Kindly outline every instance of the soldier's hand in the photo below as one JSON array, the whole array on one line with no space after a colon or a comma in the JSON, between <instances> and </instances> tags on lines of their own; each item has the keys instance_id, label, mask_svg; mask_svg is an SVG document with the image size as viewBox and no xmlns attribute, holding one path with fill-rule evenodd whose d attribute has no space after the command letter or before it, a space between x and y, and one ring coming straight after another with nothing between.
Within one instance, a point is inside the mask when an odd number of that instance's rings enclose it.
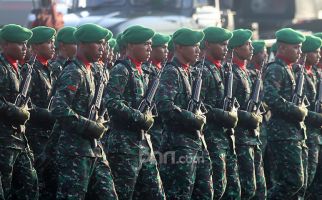
<instances>
[{"instance_id":1,"label":"soldier's hand","mask_svg":"<svg viewBox=\"0 0 322 200\"><path fill-rule=\"evenodd\" d=\"M106 129L102 123L99 123L91 120L87 120L87 122L85 124L84 135L89 138L100 139L106 131Z\"/></svg>"},{"instance_id":2,"label":"soldier's hand","mask_svg":"<svg viewBox=\"0 0 322 200\"><path fill-rule=\"evenodd\" d=\"M23 108L17 107L17 106L13 104L8 102L7 104L6 115L5 119L11 124L14 125L24 125L29 118L30 118L30 114L28 110Z\"/></svg>"},{"instance_id":3,"label":"soldier's hand","mask_svg":"<svg viewBox=\"0 0 322 200\"><path fill-rule=\"evenodd\" d=\"M240 125L248 129L254 130L255 129L262 123L262 116L260 114L258 115L254 113L246 112L248 111L238 110L238 123L240 123Z\"/></svg>"},{"instance_id":4,"label":"soldier's hand","mask_svg":"<svg viewBox=\"0 0 322 200\"><path fill-rule=\"evenodd\" d=\"M197 130L202 130L204 125L205 125L206 121L206 117L203 115L195 115L195 118Z\"/></svg>"},{"instance_id":5,"label":"soldier's hand","mask_svg":"<svg viewBox=\"0 0 322 200\"><path fill-rule=\"evenodd\" d=\"M153 116L151 112L145 112L144 115L144 130L148 130L153 126L154 120Z\"/></svg>"},{"instance_id":6,"label":"soldier's hand","mask_svg":"<svg viewBox=\"0 0 322 200\"><path fill-rule=\"evenodd\" d=\"M304 121L304 120L308 113L308 109L306 107L302 106L296 106L295 104L291 103L289 103L288 106L289 111L293 117L292 118L297 121L300 122Z\"/></svg>"}]
</instances>

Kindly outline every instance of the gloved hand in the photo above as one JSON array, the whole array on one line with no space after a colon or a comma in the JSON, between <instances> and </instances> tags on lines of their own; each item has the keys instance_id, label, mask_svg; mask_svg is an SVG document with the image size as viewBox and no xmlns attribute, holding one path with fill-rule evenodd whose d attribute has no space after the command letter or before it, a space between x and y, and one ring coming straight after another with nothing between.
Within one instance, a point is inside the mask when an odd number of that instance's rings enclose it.
<instances>
[{"instance_id":1,"label":"gloved hand","mask_svg":"<svg viewBox=\"0 0 322 200\"><path fill-rule=\"evenodd\" d=\"M308 111L308 114L306 118L305 119L305 123L309 123L307 124L314 126L316 128L321 128L322 124L322 115L321 113L317 113L312 111Z\"/></svg>"},{"instance_id":2,"label":"gloved hand","mask_svg":"<svg viewBox=\"0 0 322 200\"><path fill-rule=\"evenodd\" d=\"M306 107L302 106L297 106L294 104L290 102L288 102L287 105L288 113L292 116L287 116L291 118L289 119L294 119L295 121L300 122L304 121L304 120L308 113L308 109Z\"/></svg>"},{"instance_id":3,"label":"gloved hand","mask_svg":"<svg viewBox=\"0 0 322 200\"><path fill-rule=\"evenodd\" d=\"M141 113L139 110L134 110L132 114L132 117L134 121L134 127L138 127L140 129L146 130L146 131L150 129L152 126L154 122L154 119L152 113L150 112Z\"/></svg>"},{"instance_id":4,"label":"gloved hand","mask_svg":"<svg viewBox=\"0 0 322 200\"><path fill-rule=\"evenodd\" d=\"M182 108L181 113L183 119L183 123L187 128L191 128L193 130L201 130L206 122L206 117L203 115L197 115L189 111L183 109Z\"/></svg>"},{"instance_id":5,"label":"gloved hand","mask_svg":"<svg viewBox=\"0 0 322 200\"><path fill-rule=\"evenodd\" d=\"M84 132L84 136L88 138L95 139L100 139L103 135L105 133L106 129L102 123L99 123L91 120L85 119L86 120L84 126L85 124Z\"/></svg>"},{"instance_id":6,"label":"gloved hand","mask_svg":"<svg viewBox=\"0 0 322 200\"><path fill-rule=\"evenodd\" d=\"M262 122L262 115L259 114L259 115L245 111L241 110L238 110L238 122L241 126L246 128L252 130L256 129Z\"/></svg>"},{"instance_id":7,"label":"gloved hand","mask_svg":"<svg viewBox=\"0 0 322 200\"><path fill-rule=\"evenodd\" d=\"M9 124L14 125L24 125L29 118L30 118L30 114L28 110L23 108L18 107L15 105L11 103L7 102L7 107L5 113L5 118L4 118Z\"/></svg>"},{"instance_id":8,"label":"gloved hand","mask_svg":"<svg viewBox=\"0 0 322 200\"><path fill-rule=\"evenodd\" d=\"M222 109L217 108L213 108L211 111L213 116L214 121L219 124L226 128L235 128L237 124L238 120L238 117L237 112L231 111L232 112L226 111L225 111Z\"/></svg>"}]
</instances>

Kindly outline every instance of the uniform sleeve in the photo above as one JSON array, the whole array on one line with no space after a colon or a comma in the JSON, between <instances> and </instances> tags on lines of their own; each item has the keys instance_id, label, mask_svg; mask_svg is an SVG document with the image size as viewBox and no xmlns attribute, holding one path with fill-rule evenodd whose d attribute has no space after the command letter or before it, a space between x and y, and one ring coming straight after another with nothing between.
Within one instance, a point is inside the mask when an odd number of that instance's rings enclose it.
<instances>
[{"instance_id":1,"label":"uniform sleeve","mask_svg":"<svg viewBox=\"0 0 322 200\"><path fill-rule=\"evenodd\" d=\"M270 66L267 70L264 81L264 102L274 111L278 111L280 112L287 111L287 100L280 95L281 91L281 89L283 86L283 81L287 78L285 75L285 71L280 67L274 66Z\"/></svg>"},{"instance_id":2,"label":"uniform sleeve","mask_svg":"<svg viewBox=\"0 0 322 200\"><path fill-rule=\"evenodd\" d=\"M4 67L0 67L0 109L1 111L7 107L7 105L5 101L4 102L4 98L3 96L7 88L6 87L7 84L6 83L7 80L6 79L7 73Z\"/></svg>"},{"instance_id":3,"label":"uniform sleeve","mask_svg":"<svg viewBox=\"0 0 322 200\"><path fill-rule=\"evenodd\" d=\"M110 79L106 89L103 103L104 102L110 114L115 117L124 120L130 120L134 109L130 107L126 101L122 98L126 87L129 80L129 73L127 69L123 65L119 64L113 68L110 74Z\"/></svg>"}]
</instances>

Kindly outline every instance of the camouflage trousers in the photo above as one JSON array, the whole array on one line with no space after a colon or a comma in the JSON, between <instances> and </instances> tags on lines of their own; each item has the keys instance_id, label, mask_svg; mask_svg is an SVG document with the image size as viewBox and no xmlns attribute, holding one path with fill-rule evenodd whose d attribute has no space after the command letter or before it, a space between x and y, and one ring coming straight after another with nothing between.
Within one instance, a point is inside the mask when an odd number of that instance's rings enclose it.
<instances>
[{"instance_id":1,"label":"camouflage trousers","mask_svg":"<svg viewBox=\"0 0 322 200\"><path fill-rule=\"evenodd\" d=\"M155 152L159 152L162 144L162 135L163 129L160 127L154 127L154 126L149 130L150 134L153 147L153 149ZM157 160L158 162L158 159Z\"/></svg>"},{"instance_id":2,"label":"camouflage trousers","mask_svg":"<svg viewBox=\"0 0 322 200\"><path fill-rule=\"evenodd\" d=\"M307 199L312 200L318 200L322 199L322 144L320 144L319 147L318 162L316 170L316 173L313 180L311 185L309 185L308 190L307 196L306 194Z\"/></svg>"},{"instance_id":3,"label":"camouflage trousers","mask_svg":"<svg viewBox=\"0 0 322 200\"><path fill-rule=\"evenodd\" d=\"M4 194L2 186L1 173L0 174L0 200L4 200Z\"/></svg>"},{"instance_id":4,"label":"camouflage trousers","mask_svg":"<svg viewBox=\"0 0 322 200\"><path fill-rule=\"evenodd\" d=\"M58 182L56 199L75 199L79 200L86 199L95 199L99 200L112 199L118 199L116 194L114 185L109 164L107 160L103 158L83 157L79 156L75 156L57 155Z\"/></svg>"},{"instance_id":5,"label":"camouflage trousers","mask_svg":"<svg viewBox=\"0 0 322 200\"><path fill-rule=\"evenodd\" d=\"M160 163L160 171L167 199L183 199L181 200L190 199L202 199L206 200L213 199L213 193L212 172L211 163L208 151L204 149L202 151L189 148L182 147L178 147L170 151L163 151L163 158Z\"/></svg>"},{"instance_id":6,"label":"camouflage trousers","mask_svg":"<svg viewBox=\"0 0 322 200\"><path fill-rule=\"evenodd\" d=\"M266 188L266 184L263 165L262 154L261 149L256 145L247 145L237 144L236 147L237 159L238 161L239 175L241 187L241 199L255 199L262 200L266 199L267 192Z\"/></svg>"},{"instance_id":7,"label":"camouflage trousers","mask_svg":"<svg viewBox=\"0 0 322 200\"><path fill-rule=\"evenodd\" d=\"M141 199L146 199L161 200L165 199L165 196L159 172L157 167L157 163L154 156L153 152L151 153L150 149L147 145L146 140L142 141L140 154L138 155L122 153L108 153L108 160L109 160L114 178L115 187L120 200Z\"/></svg>"},{"instance_id":8,"label":"camouflage trousers","mask_svg":"<svg viewBox=\"0 0 322 200\"><path fill-rule=\"evenodd\" d=\"M240 198L240 192L241 194L240 188L238 171L236 155L233 154L232 150L227 147L223 147L223 145L210 141L212 140L206 140L209 153L211 159L212 167L213 174L212 175L214 194L214 199L221 199L226 191L226 199L236 199ZM229 179L229 187L226 186Z\"/></svg>"},{"instance_id":9,"label":"camouflage trousers","mask_svg":"<svg viewBox=\"0 0 322 200\"><path fill-rule=\"evenodd\" d=\"M28 137L28 142L30 146L30 147L33 152L35 159L39 158L38 157L43 151L49 139L51 132L51 130L47 130L49 131L37 131L39 132L26 133L27 139ZM46 133L47 135L44 134ZM34 128L33 130L35 130Z\"/></svg>"},{"instance_id":10,"label":"camouflage trousers","mask_svg":"<svg viewBox=\"0 0 322 200\"><path fill-rule=\"evenodd\" d=\"M0 148L0 171L3 191L5 199L19 199L23 200L28 199L33 200L37 200L39 195L38 192L38 182L37 175L36 171L33 166L33 160L32 155L29 150L24 150L5 148Z\"/></svg>"},{"instance_id":11,"label":"camouflage trousers","mask_svg":"<svg viewBox=\"0 0 322 200\"><path fill-rule=\"evenodd\" d=\"M281 141L269 141L268 146L271 155L269 156L271 165L271 169L272 187L268 191L268 200L280 200L296 198L299 194L299 191L304 187L306 182L307 160L307 149L305 141L285 140Z\"/></svg>"}]
</instances>

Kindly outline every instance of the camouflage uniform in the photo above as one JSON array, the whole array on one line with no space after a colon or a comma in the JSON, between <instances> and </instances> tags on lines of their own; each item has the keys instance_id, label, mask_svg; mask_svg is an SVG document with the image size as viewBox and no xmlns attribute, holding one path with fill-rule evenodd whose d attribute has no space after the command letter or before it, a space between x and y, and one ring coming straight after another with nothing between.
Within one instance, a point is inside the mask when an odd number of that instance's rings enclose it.
<instances>
[{"instance_id":1,"label":"camouflage uniform","mask_svg":"<svg viewBox=\"0 0 322 200\"><path fill-rule=\"evenodd\" d=\"M202 143L202 140L191 125L195 119L191 112L186 110L188 106L188 102L191 95L191 75L189 71L185 71L181 66L177 58L174 58L172 62L166 65L161 76L159 88L156 97L158 111L161 116L164 123L163 144L161 149L163 154L160 166L160 170L166 194L168 199L213 199L213 194L212 173L210 157L208 151Z\"/></svg>"},{"instance_id":2,"label":"camouflage uniform","mask_svg":"<svg viewBox=\"0 0 322 200\"><path fill-rule=\"evenodd\" d=\"M97 147L92 146L89 138L84 135L86 130L84 125L82 119L87 118L94 95L95 89L94 77L91 71L80 61L76 59L67 65L62 74L56 83L56 91L52 105L52 113L57 119L57 123L62 129L59 133L59 138L57 146L57 161L58 176L57 199L64 199L68 198L77 199L85 199L85 195L89 195L90 199L117 199L111 172L100 141Z\"/></svg>"},{"instance_id":3,"label":"camouflage uniform","mask_svg":"<svg viewBox=\"0 0 322 200\"><path fill-rule=\"evenodd\" d=\"M249 199L253 198L260 199L266 199L266 185L263 167L262 153L259 146L261 143L259 137L260 133L259 127L256 128L256 130L248 130L247 127L240 123L239 122L235 129L236 141L236 150L239 170L239 174L241 187L241 199ZM238 65L234 64L232 68L234 73L233 96L235 96L240 105L240 110L247 110L247 104L251 96L252 88L253 84L248 73L247 68L244 72Z\"/></svg>"},{"instance_id":4,"label":"camouflage uniform","mask_svg":"<svg viewBox=\"0 0 322 200\"><path fill-rule=\"evenodd\" d=\"M50 62L52 74L55 79L57 79L61 73L65 64L67 60L67 59L64 58L60 56L59 56L54 60L53 60Z\"/></svg>"},{"instance_id":5,"label":"camouflage uniform","mask_svg":"<svg viewBox=\"0 0 322 200\"><path fill-rule=\"evenodd\" d=\"M215 113L214 108L221 109L223 108L224 91L224 68L217 68L217 66L206 59L203 74L202 76L203 82L200 99L201 98L208 110L207 117L207 123L204 129L205 138L212 163L212 168L213 174L212 176L214 192L214 199L221 199L226 189L226 199L236 199L240 198L240 186L237 162L237 158L230 146L228 136L226 133L226 129L221 125L223 124L214 118ZM229 187L226 188L227 184L227 179L230 179ZM200 68L202 64L198 63L196 70Z\"/></svg>"},{"instance_id":6,"label":"camouflage uniform","mask_svg":"<svg viewBox=\"0 0 322 200\"><path fill-rule=\"evenodd\" d=\"M304 184L304 160L307 156L307 148L305 143L306 135L306 128L304 122L300 122L289 117L289 116L293 114L289 107L291 104L292 96L295 89L295 81L293 72L285 62L278 58L276 58L275 62L271 63L266 70L264 82L264 97L265 103L269 106L272 113L272 117L268 123L268 147L270 150L271 176L273 185L268 192L268 199L286 199L295 196Z\"/></svg>"},{"instance_id":7,"label":"camouflage uniform","mask_svg":"<svg viewBox=\"0 0 322 200\"><path fill-rule=\"evenodd\" d=\"M143 79L143 77L136 68L130 59L126 59L115 64L110 73L110 80L107 89L105 99L108 110L111 118L112 128L109 134L107 145L108 158L114 177L115 187L120 199L144 198L149 199L164 199L165 197L161 181L149 135L143 132L139 128L135 127L138 122L133 113L137 112L138 105L142 99L147 88L147 84Z\"/></svg>"},{"instance_id":8,"label":"camouflage uniform","mask_svg":"<svg viewBox=\"0 0 322 200\"><path fill-rule=\"evenodd\" d=\"M154 151L155 152L159 152L162 142L162 131L163 131L162 127L162 123L161 118L162 117L158 116L154 118L154 123L152 127L149 131L150 135L151 135L151 139ZM159 69L154 65L146 62L142 64L142 69L145 75L145 79L148 81L152 81L158 74L159 73ZM157 161L159 161L159 159L160 158L156 157ZM158 156L158 153L156 153L156 156Z\"/></svg>"},{"instance_id":9,"label":"camouflage uniform","mask_svg":"<svg viewBox=\"0 0 322 200\"><path fill-rule=\"evenodd\" d=\"M4 195L5 199L11 198L24 199L38 199L38 183L36 171L33 166L33 156L29 148L28 142L24 132L14 128L12 125L7 123L5 119L2 118L0 122L1 131L0 138L1 141L0 146L0 170ZM19 86L21 78L19 67L15 70L4 57L3 55L0 55L0 97L1 95L0 105L1 111L7 107L5 100L9 102L14 103L19 91ZM13 178L17 178L14 185L13 183ZM20 129L25 128L22 124Z\"/></svg>"}]
</instances>

